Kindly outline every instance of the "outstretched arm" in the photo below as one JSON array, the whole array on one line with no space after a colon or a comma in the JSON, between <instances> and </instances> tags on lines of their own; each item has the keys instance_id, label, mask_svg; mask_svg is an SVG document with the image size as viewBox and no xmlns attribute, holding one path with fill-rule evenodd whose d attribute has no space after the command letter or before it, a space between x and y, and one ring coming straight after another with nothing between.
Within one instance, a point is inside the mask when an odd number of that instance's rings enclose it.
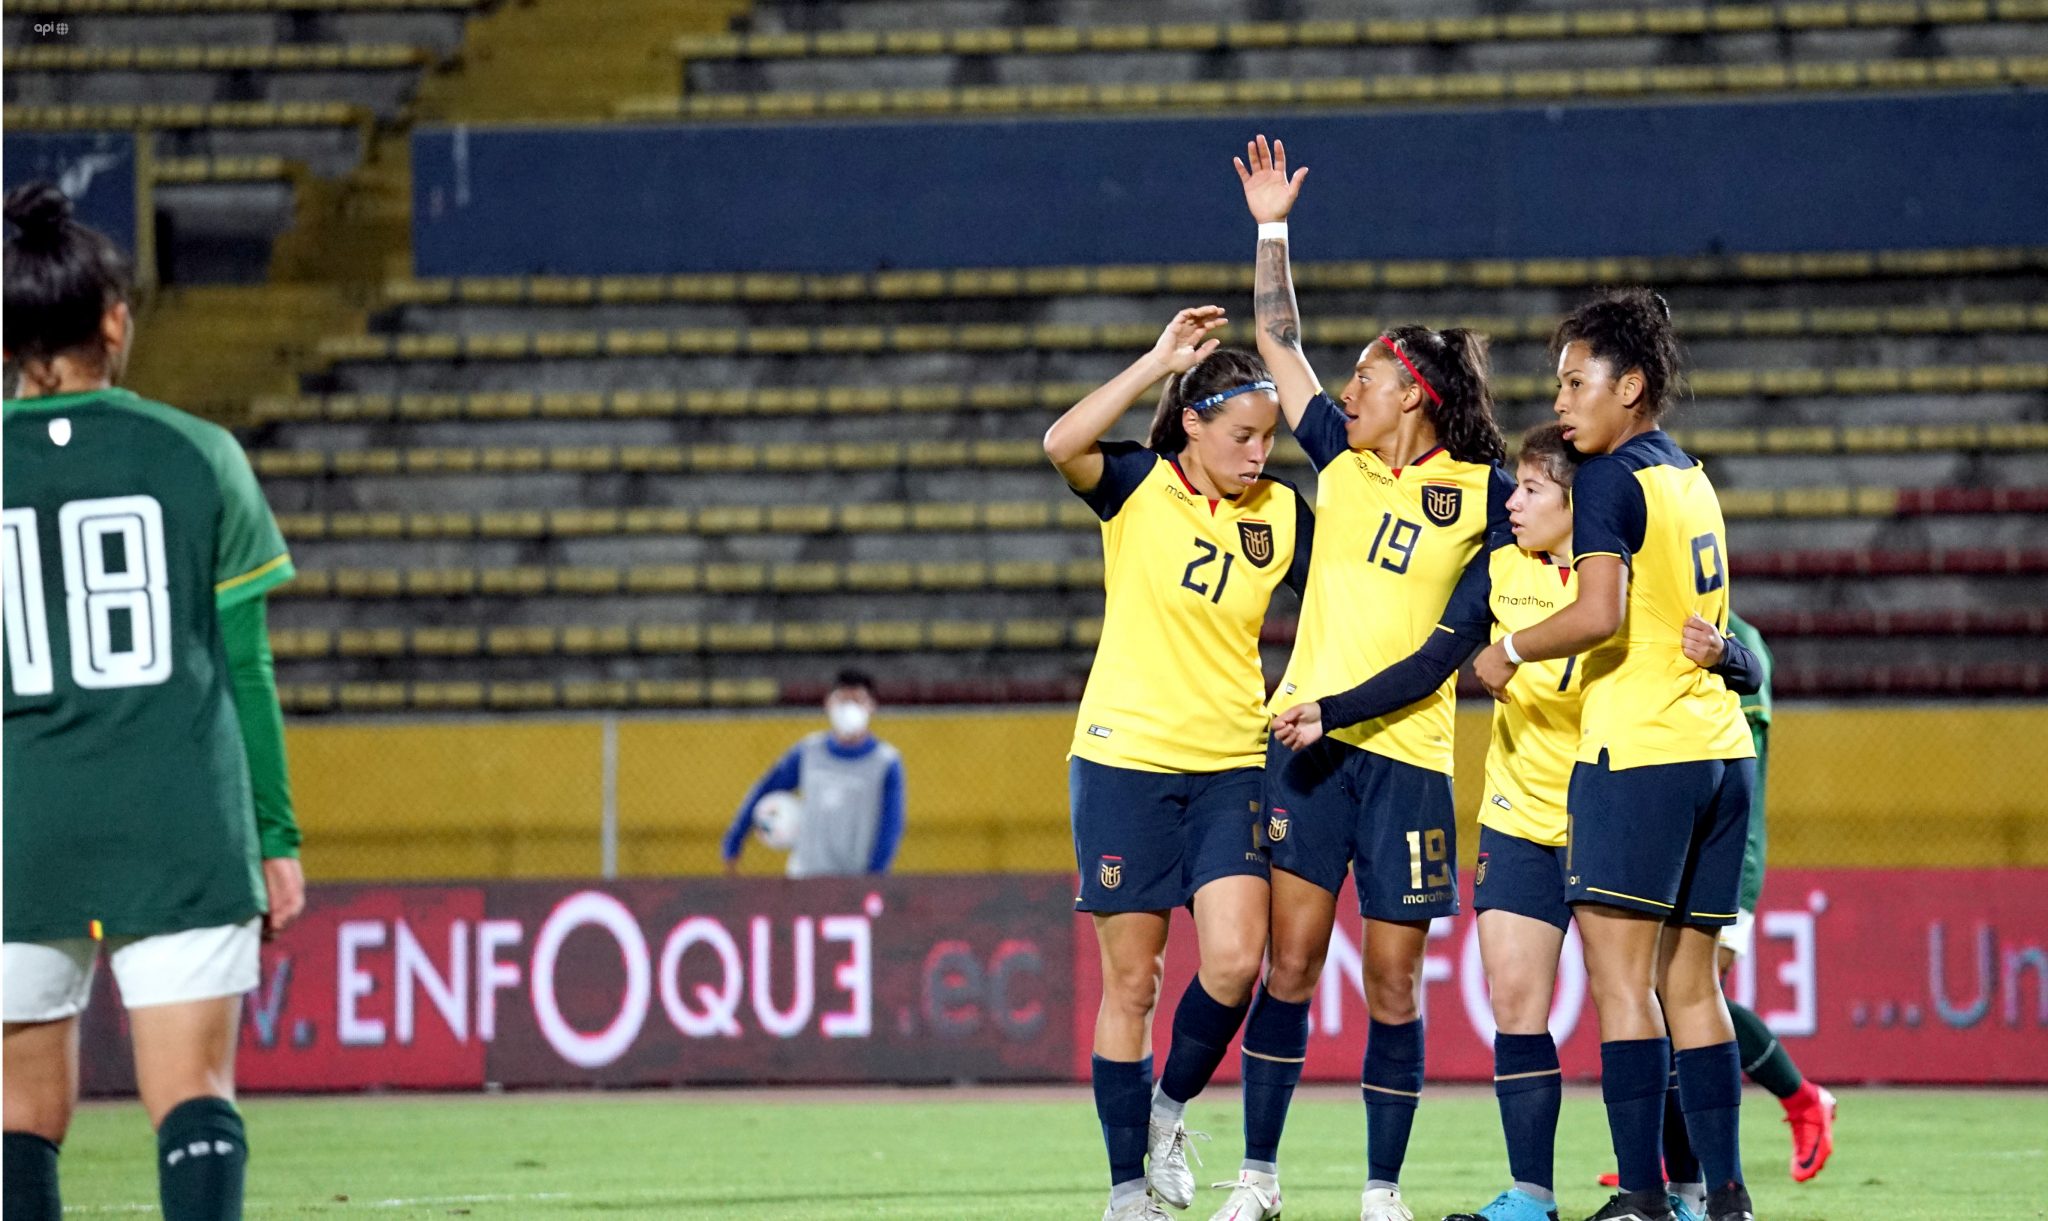
<instances>
[{"instance_id":1,"label":"outstretched arm","mask_svg":"<svg viewBox=\"0 0 2048 1221\"><path fill-rule=\"evenodd\" d=\"M1208 335L1228 322L1220 306L1201 306L1180 311L1163 331L1154 348L1122 372L1069 408L1047 431L1042 442L1047 457L1076 491L1089 492L1102 480L1104 465L1099 440L1144 392L1166 375L1185 372L1218 348L1220 341Z\"/></svg>"},{"instance_id":2,"label":"outstretched arm","mask_svg":"<svg viewBox=\"0 0 2048 1221\"><path fill-rule=\"evenodd\" d=\"M1262 134L1247 146L1246 159L1233 158L1251 213L1262 229L1256 252L1254 297L1257 350L1273 376L1282 408L1291 429L1298 428L1307 404L1322 389L1301 347L1300 318L1291 280L1288 243L1284 230L1274 233L1265 226L1284 224L1308 170L1305 166L1288 175L1284 143L1276 141L1270 146Z\"/></svg>"}]
</instances>

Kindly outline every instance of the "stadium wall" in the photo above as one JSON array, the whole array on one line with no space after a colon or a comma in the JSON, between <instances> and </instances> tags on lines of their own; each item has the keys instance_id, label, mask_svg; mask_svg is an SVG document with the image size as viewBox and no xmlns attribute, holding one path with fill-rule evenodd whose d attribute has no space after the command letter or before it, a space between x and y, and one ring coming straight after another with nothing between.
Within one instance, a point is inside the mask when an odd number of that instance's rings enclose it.
<instances>
[{"instance_id":1,"label":"stadium wall","mask_svg":"<svg viewBox=\"0 0 2048 1221\"><path fill-rule=\"evenodd\" d=\"M606 805L605 734L614 733L617 870L623 876L690 876L719 872L719 839L749 788L797 738L822 726L819 716L781 714L619 719L295 723L287 730L293 781L305 832L308 876L321 880L599 877ZM1784 706L1776 714L1769 763L1771 862L1774 867L1977 867L2048 866L2048 820L2040 814L2048 783L2048 707L1915 705L1889 707ZM1073 722L1069 709L998 711L884 709L876 729L904 752L909 823L897 869L906 873L1071 872L1065 756ZM1488 711L1468 701L1456 735L1465 863L1472 859ZM779 873L781 859L753 844L743 860L750 874Z\"/></svg>"},{"instance_id":2,"label":"stadium wall","mask_svg":"<svg viewBox=\"0 0 2048 1221\"><path fill-rule=\"evenodd\" d=\"M43 180L55 183L73 202L75 219L106 234L119 248L137 260L137 272L146 276L146 223L149 217L148 176L137 157L146 155L133 132L83 132L58 134L7 132L0 144L0 184L7 192L30 181Z\"/></svg>"},{"instance_id":3,"label":"stadium wall","mask_svg":"<svg viewBox=\"0 0 2048 1221\"><path fill-rule=\"evenodd\" d=\"M1302 254L1319 259L1566 257L2018 245L2036 242L2048 207L2048 176L2010 173L2015 164L2048 164L2048 90L2020 89L1947 94L1652 105L1281 113L1235 117L574 127L423 127L413 136L414 252L420 276L766 271L867 271L879 269L1248 260L1251 234L1228 158L1255 132L1279 134L1314 177L1297 211Z\"/></svg>"},{"instance_id":4,"label":"stadium wall","mask_svg":"<svg viewBox=\"0 0 2048 1221\"><path fill-rule=\"evenodd\" d=\"M1088 917L1072 915L1073 877L1067 875L784 880L670 879L585 884L528 882L413 887L314 885L305 918L265 948L261 981L245 1002L237 1075L242 1091L796 1083L1085 1080L1099 974ZM1778 871L1759 913L1756 951L1737 968L1730 991L1758 1011L1813 1077L1830 1082L2048 1083L2048 947L2048 870L1842 870ZM1465 914L1435 922L1423 966L1432 1080L1485 1082L1492 1075L1490 1022L1467 881ZM1312 1080L1354 1081L1368 1025L1356 922L1340 919L1314 1006L1307 1072ZM1599 1070L1596 1024L1576 939L1569 940L1550 1023L1569 1077L1590 1081ZM110 973L100 971L83 1029L86 1092L124 1094L134 1087ZM1166 996L1178 996L1197 964L1185 917L1169 949ZM1171 1003L1161 1005L1155 1047L1167 1045Z\"/></svg>"}]
</instances>

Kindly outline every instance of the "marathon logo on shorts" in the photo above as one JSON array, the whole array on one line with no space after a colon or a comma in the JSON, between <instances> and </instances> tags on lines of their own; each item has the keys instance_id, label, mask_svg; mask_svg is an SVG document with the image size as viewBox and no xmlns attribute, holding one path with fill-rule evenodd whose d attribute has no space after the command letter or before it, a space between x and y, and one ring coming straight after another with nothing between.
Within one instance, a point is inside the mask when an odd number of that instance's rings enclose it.
<instances>
[{"instance_id":1,"label":"marathon logo on shorts","mask_svg":"<svg viewBox=\"0 0 2048 1221\"><path fill-rule=\"evenodd\" d=\"M1256 568L1266 568L1273 558L1275 550L1273 528L1270 523L1259 521L1242 521L1238 524L1244 558Z\"/></svg>"},{"instance_id":2,"label":"marathon logo on shorts","mask_svg":"<svg viewBox=\"0 0 2048 1221\"><path fill-rule=\"evenodd\" d=\"M1463 488L1457 485L1435 484L1424 484L1422 490L1422 509L1426 518L1435 525L1448 527L1455 523L1461 512Z\"/></svg>"},{"instance_id":3,"label":"marathon logo on shorts","mask_svg":"<svg viewBox=\"0 0 2048 1221\"><path fill-rule=\"evenodd\" d=\"M1116 889L1121 885L1123 864L1121 856L1102 856L1099 863L1098 876L1101 886L1108 891Z\"/></svg>"}]
</instances>

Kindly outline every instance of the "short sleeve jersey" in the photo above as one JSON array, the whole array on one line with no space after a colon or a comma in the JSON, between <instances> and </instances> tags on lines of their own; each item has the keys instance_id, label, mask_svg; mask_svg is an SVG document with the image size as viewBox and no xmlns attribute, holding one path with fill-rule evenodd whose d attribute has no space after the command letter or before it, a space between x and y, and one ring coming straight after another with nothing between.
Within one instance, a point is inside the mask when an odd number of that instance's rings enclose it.
<instances>
[{"instance_id":1,"label":"short sleeve jersey","mask_svg":"<svg viewBox=\"0 0 2048 1221\"><path fill-rule=\"evenodd\" d=\"M1619 557L1630 569L1624 622L1613 637L1586 653L1579 761L1596 762L1605 750L1612 770L1678 762L1751 757L1755 754L1737 698L1721 677L1696 665L1682 652L1683 625L1695 612L1725 632L1729 613L1726 532L1718 498L1701 465L1659 429L1632 438L1612 453L1591 457L1577 473L1574 489L1575 566L1601 554Z\"/></svg>"},{"instance_id":2,"label":"short sleeve jersey","mask_svg":"<svg viewBox=\"0 0 2048 1221\"><path fill-rule=\"evenodd\" d=\"M1505 503L1514 486L1506 473L1493 465L1457 461L1439 447L1403 468L1391 468L1373 453L1347 448L1342 410L1320 392L1308 403L1295 435L1317 470L1315 565L1309 576L1294 653L1270 709L1275 715L1304 700L1352 688L1414 652L1430 635L1467 566L1479 557L1488 535L1506 531ZM1330 738L1412 765L1449 774L1453 769L1455 679L1448 679L1434 695L1390 715L1331 733Z\"/></svg>"},{"instance_id":3,"label":"short sleeve jersey","mask_svg":"<svg viewBox=\"0 0 2048 1221\"><path fill-rule=\"evenodd\" d=\"M1272 592L1284 579L1299 589L1307 571L1312 518L1303 498L1285 482L1262 478L1233 499L1210 499L1193 488L1174 459L1130 442L1103 443L1104 472L1096 488L1080 494L1102 521L1106 602L1102 633L1078 714L1071 755L1104 765L1158 772L1205 773L1262 765L1267 735L1259 638Z\"/></svg>"},{"instance_id":4,"label":"short sleeve jersey","mask_svg":"<svg viewBox=\"0 0 2048 1221\"><path fill-rule=\"evenodd\" d=\"M1512 836L1551 846L1563 845L1567 835L1566 794L1579 743L1582 684L1577 657L1522 664L1507 687L1507 702L1494 704L1479 823ZM1439 629L1492 641L1546 619L1576 599L1577 589L1572 569L1539 552L1530 552L1510 544L1495 547L1488 558L1488 579L1482 591L1462 583Z\"/></svg>"},{"instance_id":5,"label":"short sleeve jersey","mask_svg":"<svg viewBox=\"0 0 2048 1221\"><path fill-rule=\"evenodd\" d=\"M263 893L249 775L217 618L219 608L262 595L294 574L285 545L240 445L217 426L119 389L4 403L5 782L5 940L45 940L103 934L140 936L243 921L263 911Z\"/></svg>"}]
</instances>

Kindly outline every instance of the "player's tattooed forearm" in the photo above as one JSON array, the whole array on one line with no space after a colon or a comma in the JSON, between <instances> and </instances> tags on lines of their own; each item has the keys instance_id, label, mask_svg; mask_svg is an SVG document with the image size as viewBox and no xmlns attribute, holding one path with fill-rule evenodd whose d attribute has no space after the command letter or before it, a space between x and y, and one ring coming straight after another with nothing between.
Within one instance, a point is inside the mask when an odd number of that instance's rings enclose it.
<instances>
[{"instance_id":1,"label":"player's tattooed forearm","mask_svg":"<svg viewBox=\"0 0 2048 1221\"><path fill-rule=\"evenodd\" d=\"M1257 324L1270 337L1284 346L1300 347L1300 324L1298 308L1292 286L1287 244L1279 239L1259 242L1256 261L1254 305Z\"/></svg>"}]
</instances>

